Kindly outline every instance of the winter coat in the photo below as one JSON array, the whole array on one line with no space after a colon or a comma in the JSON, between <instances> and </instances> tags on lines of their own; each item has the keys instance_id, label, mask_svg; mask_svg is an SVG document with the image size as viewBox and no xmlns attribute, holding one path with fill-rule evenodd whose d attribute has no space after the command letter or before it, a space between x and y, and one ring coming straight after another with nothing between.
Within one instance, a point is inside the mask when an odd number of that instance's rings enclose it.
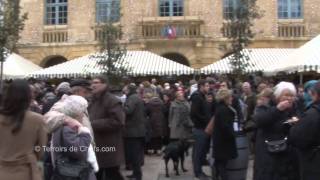
<instances>
[{"instance_id":1,"label":"winter coat","mask_svg":"<svg viewBox=\"0 0 320 180\"><path fill-rule=\"evenodd\" d=\"M190 106L188 102L186 101L180 101L176 100L171 103L169 114L170 139L185 139L189 138L192 132L192 128L193 124L190 118Z\"/></svg>"},{"instance_id":2,"label":"winter coat","mask_svg":"<svg viewBox=\"0 0 320 180\"><path fill-rule=\"evenodd\" d=\"M253 114L255 109L256 103L256 95L254 94L252 94L248 96L243 96L244 103L247 105L246 113L244 119L245 122L251 121L252 119Z\"/></svg>"},{"instance_id":3,"label":"winter coat","mask_svg":"<svg viewBox=\"0 0 320 180\"><path fill-rule=\"evenodd\" d=\"M165 129L165 137L169 138L170 134L169 121L169 116L171 104L171 102L167 102L169 103L165 103L163 109L163 111L165 119L164 125Z\"/></svg>"},{"instance_id":4,"label":"winter coat","mask_svg":"<svg viewBox=\"0 0 320 180\"><path fill-rule=\"evenodd\" d=\"M165 119L164 115L163 110L164 105L162 100L160 98L156 97L153 98L152 97L148 103L147 102L146 108L148 119L149 123L150 121L151 129L152 129L151 136L152 138L159 137L163 137L166 135L165 130L166 132L165 123Z\"/></svg>"},{"instance_id":5,"label":"winter coat","mask_svg":"<svg viewBox=\"0 0 320 180\"><path fill-rule=\"evenodd\" d=\"M94 133L95 141L97 148L101 150L96 152L98 163L100 168L107 168L111 167L120 166L124 161L124 151L122 131L123 131L125 120L125 114L122 105L121 101L109 92L105 91L94 96L91 103L88 108L89 116ZM105 152L108 148L109 152Z\"/></svg>"},{"instance_id":6,"label":"winter coat","mask_svg":"<svg viewBox=\"0 0 320 180\"><path fill-rule=\"evenodd\" d=\"M320 102L312 105L306 112L303 117L301 117L299 122L292 127L290 131L290 135L291 143L299 149L300 161L300 167L302 180L311 180L320 179L320 168L319 170L320 164Z\"/></svg>"},{"instance_id":7,"label":"winter coat","mask_svg":"<svg viewBox=\"0 0 320 180\"><path fill-rule=\"evenodd\" d=\"M274 106L258 106L253 118L256 122L257 126L256 147L255 163L254 172L254 180L298 180L299 176L298 163L296 150L289 145L288 149L286 152L279 154L272 154L268 152L267 147L266 140L270 141L275 140L282 140L289 136L289 130L290 126L288 124L284 124L285 121L295 116L295 111L280 111Z\"/></svg>"},{"instance_id":8,"label":"winter coat","mask_svg":"<svg viewBox=\"0 0 320 180\"><path fill-rule=\"evenodd\" d=\"M76 131L67 126L63 126L54 131L52 137L52 147L54 147L54 149L60 149L56 151L51 152L53 153L53 158L52 162L62 157L67 157L74 160L76 162L88 162L88 164L92 167L89 171L88 180L96 180L96 178L93 169L94 165L89 163L88 160L88 151L91 141L90 130L87 128L83 127L79 128L79 132ZM96 165L96 161L94 164Z\"/></svg>"},{"instance_id":9,"label":"winter coat","mask_svg":"<svg viewBox=\"0 0 320 180\"><path fill-rule=\"evenodd\" d=\"M255 131L256 129L256 124L253 120L252 118L255 110L256 102L256 95L252 93L251 95L247 96L243 96L243 100L245 104L246 108L245 107L245 112L243 113L244 117L244 127L245 131Z\"/></svg>"},{"instance_id":10,"label":"winter coat","mask_svg":"<svg viewBox=\"0 0 320 180\"><path fill-rule=\"evenodd\" d=\"M194 124L194 127L198 129L202 129L204 130L209 122L210 118L210 114L207 101L206 100L205 95L199 91L195 91L191 96L191 110L190 115L192 120Z\"/></svg>"},{"instance_id":11,"label":"winter coat","mask_svg":"<svg viewBox=\"0 0 320 180\"><path fill-rule=\"evenodd\" d=\"M145 108L144 103L136 93L135 94L129 95L125 103L124 108L126 114L125 131L125 137L145 137L146 133L146 125Z\"/></svg>"},{"instance_id":12,"label":"winter coat","mask_svg":"<svg viewBox=\"0 0 320 180\"><path fill-rule=\"evenodd\" d=\"M228 160L236 158L238 156L235 138L235 133L233 128L233 124L235 119L235 112L232 111L225 103L221 102L218 102L216 108L214 121L213 136L213 157L218 160Z\"/></svg>"},{"instance_id":13,"label":"winter coat","mask_svg":"<svg viewBox=\"0 0 320 180\"><path fill-rule=\"evenodd\" d=\"M42 113L43 114L47 113L48 112L49 112L53 105L61 99L61 97L56 97L52 99L50 99L46 102L43 104Z\"/></svg>"},{"instance_id":14,"label":"winter coat","mask_svg":"<svg viewBox=\"0 0 320 180\"><path fill-rule=\"evenodd\" d=\"M0 138L1 136L0 145L0 180L42 180L41 173L39 166L38 168L37 162L42 158L43 150L43 146L45 146L47 141L47 133L44 122L42 116L36 113L30 112L32 111L27 111L24 118L24 121L20 130L13 136L11 131L13 126L7 122L9 117L0 115Z\"/></svg>"}]
</instances>

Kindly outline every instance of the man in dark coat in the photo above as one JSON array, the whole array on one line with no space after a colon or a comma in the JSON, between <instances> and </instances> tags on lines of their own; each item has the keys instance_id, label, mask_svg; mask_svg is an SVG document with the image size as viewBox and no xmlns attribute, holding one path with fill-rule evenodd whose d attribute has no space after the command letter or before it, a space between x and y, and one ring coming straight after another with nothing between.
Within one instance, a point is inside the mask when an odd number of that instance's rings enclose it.
<instances>
[{"instance_id":1,"label":"man in dark coat","mask_svg":"<svg viewBox=\"0 0 320 180\"><path fill-rule=\"evenodd\" d=\"M202 177L206 177L206 176L202 170L202 165L204 165L206 158L207 147L210 142L209 136L206 134L204 130L207 126L211 117L210 116L208 105L205 95L208 93L209 89L209 84L207 81L203 80L199 80L198 83L198 90L191 95L191 120L193 121L194 125L194 133L195 143L194 143L192 159L195 177L199 178Z\"/></svg>"},{"instance_id":2,"label":"man in dark coat","mask_svg":"<svg viewBox=\"0 0 320 180\"><path fill-rule=\"evenodd\" d=\"M125 141L126 159L131 166L132 164L133 174L127 177L131 178L135 178L135 180L142 180L142 171L141 169L143 158L145 140L146 130L146 124L145 109L143 100L139 98L137 93L137 89L135 85L128 85L127 98L124 107L126 115L125 132Z\"/></svg>"},{"instance_id":3,"label":"man in dark coat","mask_svg":"<svg viewBox=\"0 0 320 180\"><path fill-rule=\"evenodd\" d=\"M256 129L256 125L252 118L255 109L256 103L256 96L252 91L250 83L246 82L244 82L242 86L242 92L243 90L242 99L243 101L246 107L245 106L244 117L244 129L247 133L247 138L248 136L249 142L250 151L253 155L254 151L255 143Z\"/></svg>"},{"instance_id":4,"label":"man in dark coat","mask_svg":"<svg viewBox=\"0 0 320 180\"><path fill-rule=\"evenodd\" d=\"M104 175L111 180L124 180L120 172L120 166L124 161L124 153L123 140L122 133L125 121L125 114L123 110L121 101L113 95L108 91L108 81L104 76L100 76L93 79L91 85L93 96L92 101L88 108L89 112L89 116L94 133L96 145L96 153L98 162L100 169L97 175L97 180L102 180Z\"/></svg>"}]
</instances>

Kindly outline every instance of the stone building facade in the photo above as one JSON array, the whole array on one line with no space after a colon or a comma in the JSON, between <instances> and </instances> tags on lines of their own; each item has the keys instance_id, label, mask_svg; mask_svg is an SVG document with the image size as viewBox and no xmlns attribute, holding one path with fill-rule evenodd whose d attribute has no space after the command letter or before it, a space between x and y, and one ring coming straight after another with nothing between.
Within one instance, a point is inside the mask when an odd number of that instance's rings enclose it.
<instances>
[{"instance_id":1,"label":"stone building facade","mask_svg":"<svg viewBox=\"0 0 320 180\"><path fill-rule=\"evenodd\" d=\"M118 23L122 24L124 36L122 41L127 44L127 50L147 50L190 66L195 68L199 68L218 60L226 53L228 43L225 37L228 29L221 30L226 21L224 18L225 6L237 0L115 0L21 0L22 11L28 13L28 19L22 32L18 50L21 55L44 67L52 65L82 56L97 50L96 44L98 35L97 24L98 14L111 15L98 4L109 1L119 1L121 18ZM320 33L320 4L315 0L257 0L258 5L263 12L263 17L256 21L253 29L256 34L254 42L250 47L263 48L291 48L298 47ZM67 7L64 17L67 21L61 23L59 18L48 23L52 18L48 18L48 11L53 11L56 16L60 16L63 10L59 8L59 3L64 3ZM284 18L279 18L279 12L283 7L288 8L290 6L295 6L290 10L286 9L283 14ZM47 6L51 3L55 8ZM176 11L182 11L178 15Z\"/></svg>"}]
</instances>

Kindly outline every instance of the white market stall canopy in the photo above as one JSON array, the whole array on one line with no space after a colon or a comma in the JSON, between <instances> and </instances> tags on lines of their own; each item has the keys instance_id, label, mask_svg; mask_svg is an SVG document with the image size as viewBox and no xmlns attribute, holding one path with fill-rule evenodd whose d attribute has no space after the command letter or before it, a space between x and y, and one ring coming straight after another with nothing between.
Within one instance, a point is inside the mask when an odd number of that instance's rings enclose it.
<instances>
[{"instance_id":1,"label":"white market stall canopy","mask_svg":"<svg viewBox=\"0 0 320 180\"><path fill-rule=\"evenodd\" d=\"M26 75L31 73L42 69L41 67L22 57L14 53L13 53L8 56L3 64L3 78L6 79L24 78Z\"/></svg>"},{"instance_id":2,"label":"white market stall canopy","mask_svg":"<svg viewBox=\"0 0 320 180\"><path fill-rule=\"evenodd\" d=\"M133 76L144 76L153 75L157 76L166 75L189 75L194 73L194 69L173 61L162 57L153 53L146 51L128 51L120 63L120 66L124 66L130 70L126 75ZM64 63L60 64L32 73L28 75L30 77L41 78L52 78L75 77L81 77L89 75L94 75L101 74L101 69L98 64L99 60L94 58L93 57L93 53L73 60L68 61Z\"/></svg>"},{"instance_id":3,"label":"white market stall canopy","mask_svg":"<svg viewBox=\"0 0 320 180\"><path fill-rule=\"evenodd\" d=\"M278 64L275 64L266 70L267 74L272 75L274 75L279 72L284 72L289 73L300 72L298 73L304 72L315 71L320 74L320 35L319 35L313 39L297 49L282 61Z\"/></svg>"},{"instance_id":4,"label":"white market stall canopy","mask_svg":"<svg viewBox=\"0 0 320 180\"><path fill-rule=\"evenodd\" d=\"M249 58L249 65L246 70L247 73L262 71L263 71L268 67L278 64L283 58L287 56L295 50L295 49L272 48L271 48L254 48L250 49L244 49L242 52L243 54L248 56ZM232 73L232 68L230 64L230 61L231 55L229 56L224 58L209 65L202 68L201 69L201 73L208 74L223 74Z\"/></svg>"}]
</instances>

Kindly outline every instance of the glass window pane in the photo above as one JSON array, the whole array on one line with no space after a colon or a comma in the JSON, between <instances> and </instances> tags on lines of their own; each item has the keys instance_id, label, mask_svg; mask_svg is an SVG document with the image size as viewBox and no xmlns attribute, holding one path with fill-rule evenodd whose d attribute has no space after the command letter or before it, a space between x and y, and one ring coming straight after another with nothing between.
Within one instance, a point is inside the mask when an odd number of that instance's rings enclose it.
<instances>
[{"instance_id":1,"label":"glass window pane","mask_svg":"<svg viewBox=\"0 0 320 180\"><path fill-rule=\"evenodd\" d=\"M96 4L96 20L99 24L101 22L105 22L109 21L114 22L119 21L120 17L120 1L118 0L98 0Z\"/></svg>"},{"instance_id":2,"label":"glass window pane","mask_svg":"<svg viewBox=\"0 0 320 180\"><path fill-rule=\"evenodd\" d=\"M224 19L234 19L232 18L236 17L237 11L241 9L238 8L240 8L240 4L242 4L238 1L240 0L224 0L223 7L223 13Z\"/></svg>"},{"instance_id":3,"label":"glass window pane","mask_svg":"<svg viewBox=\"0 0 320 180\"><path fill-rule=\"evenodd\" d=\"M301 0L292 0L291 3L290 10L291 14L289 16L292 18L301 18Z\"/></svg>"},{"instance_id":4,"label":"glass window pane","mask_svg":"<svg viewBox=\"0 0 320 180\"><path fill-rule=\"evenodd\" d=\"M288 0L278 0L278 16L281 20L281 18L284 19L288 18Z\"/></svg>"},{"instance_id":5,"label":"glass window pane","mask_svg":"<svg viewBox=\"0 0 320 180\"><path fill-rule=\"evenodd\" d=\"M47 0L46 3L46 18L45 23L50 25L59 24L66 24L67 22L67 10L68 12L67 2L69 1L65 0Z\"/></svg>"},{"instance_id":6,"label":"glass window pane","mask_svg":"<svg viewBox=\"0 0 320 180\"><path fill-rule=\"evenodd\" d=\"M159 0L159 15L162 16L182 16L183 14L183 0Z\"/></svg>"}]
</instances>

